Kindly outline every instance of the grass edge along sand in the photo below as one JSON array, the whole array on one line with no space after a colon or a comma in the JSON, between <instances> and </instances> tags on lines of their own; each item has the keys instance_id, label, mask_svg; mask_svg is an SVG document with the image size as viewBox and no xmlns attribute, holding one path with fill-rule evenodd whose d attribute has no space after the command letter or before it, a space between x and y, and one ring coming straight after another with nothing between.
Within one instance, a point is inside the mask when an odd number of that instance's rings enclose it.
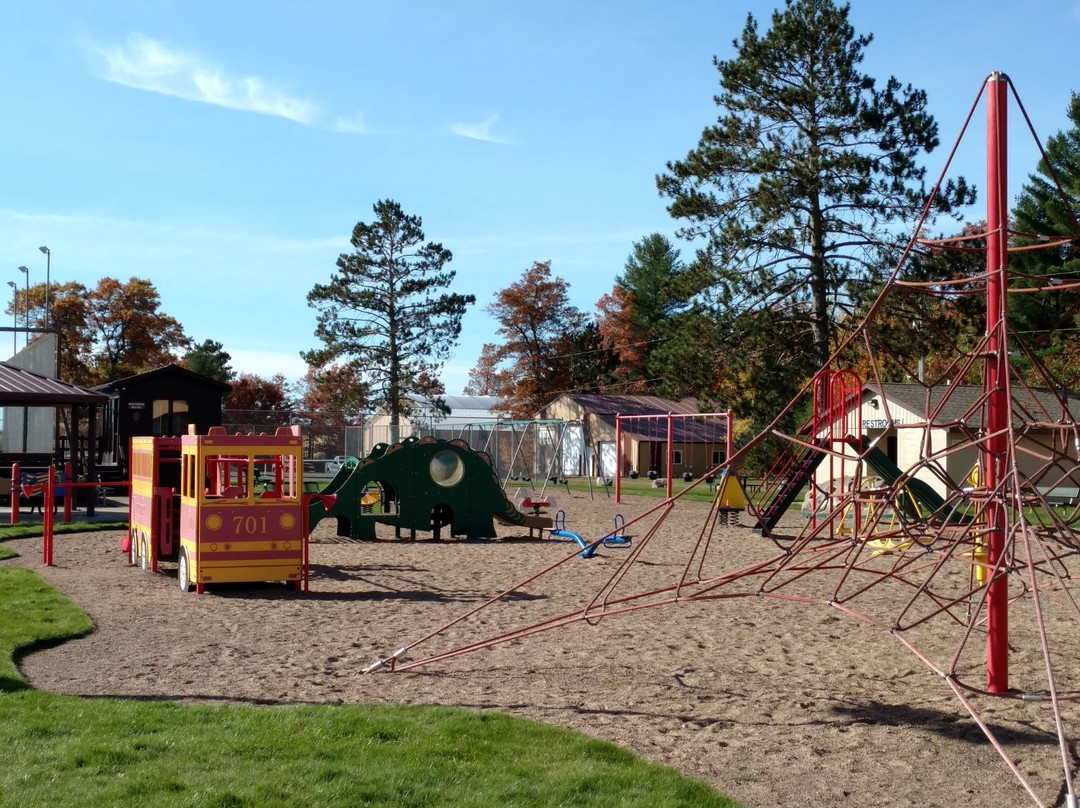
<instances>
[{"instance_id":1,"label":"grass edge along sand","mask_svg":"<svg viewBox=\"0 0 1080 808\"><path fill-rule=\"evenodd\" d=\"M737 804L701 782L686 778L672 769L647 762L612 743L503 714L444 707L338 705L312 706L182 705L165 701L77 698L32 690L18 672L16 658L36 647L87 634L94 628L89 616L31 569L0 566L0 747L5 750L5 765L0 768L0 808L40 806L193 806L215 808L254 806L471 806L480 807L579 806L739 808Z\"/></svg>"}]
</instances>

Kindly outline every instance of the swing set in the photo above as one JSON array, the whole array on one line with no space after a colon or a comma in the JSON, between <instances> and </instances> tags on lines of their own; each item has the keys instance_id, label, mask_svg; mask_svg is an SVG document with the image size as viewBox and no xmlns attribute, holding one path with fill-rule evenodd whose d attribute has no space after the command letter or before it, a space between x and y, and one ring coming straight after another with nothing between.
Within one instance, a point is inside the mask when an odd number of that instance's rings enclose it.
<instances>
[{"instance_id":1,"label":"swing set","mask_svg":"<svg viewBox=\"0 0 1080 808\"><path fill-rule=\"evenodd\" d=\"M584 459L583 448L573 446L574 437L582 435L582 422L558 420L508 421L499 420L464 424L457 436L475 450L484 452L491 458L493 470L505 490L512 483L527 483L531 499L543 500L549 482L565 484L567 476L581 476ZM539 493L534 483L541 480Z\"/></svg>"},{"instance_id":2,"label":"swing set","mask_svg":"<svg viewBox=\"0 0 1080 808\"><path fill-rule=\"evenodd\" d=\"M631 450L629 477L635 478L640 474L639 464L644 455L643 449L648 452L648 478L656 480L663 476L666 484L666 495L669 500L673 493L673 470L676 465L687 467L682 477L688 482L694 478L696 468L704 468L706 480L712 483L720 468L733 453L733 410L722 413L676 413L616 416L615 448L616 452L615 501L621 503L621 482L627 448ZM721 443L725 446L723 456L716 447Z\"/></svg>"}]
</instances>

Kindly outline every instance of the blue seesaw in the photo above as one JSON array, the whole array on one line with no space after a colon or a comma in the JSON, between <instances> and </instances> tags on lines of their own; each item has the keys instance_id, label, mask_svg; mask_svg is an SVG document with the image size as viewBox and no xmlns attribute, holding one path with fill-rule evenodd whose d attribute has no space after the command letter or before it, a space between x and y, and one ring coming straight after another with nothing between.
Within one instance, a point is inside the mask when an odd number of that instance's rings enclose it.
<instances>
[{"instance_id":1,"label":"blue seesaw","mask_svg":"<svg viewBox=\"0 0 1080 808\"><path fill-rule=\"evenodd\" d=\"M602 545L611 548L628 548L631 544L631 538L624 535L623 530L626 520L620 515L615 516L615 529L612 533L598 539L590 541L573 531L566 529L565 524L565 511L559 509L554 518L554 526L549 532L549 536L558 539L566 539L576 543L583 549L579 556L586 559L594 557L598 546Z\"/></svg>"}]
</instances>

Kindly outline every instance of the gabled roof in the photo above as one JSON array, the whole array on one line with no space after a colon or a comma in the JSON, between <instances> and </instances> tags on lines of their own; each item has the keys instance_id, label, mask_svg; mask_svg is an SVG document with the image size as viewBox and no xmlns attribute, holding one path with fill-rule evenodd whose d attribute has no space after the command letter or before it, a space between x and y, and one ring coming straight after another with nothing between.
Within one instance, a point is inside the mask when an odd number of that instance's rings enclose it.
<instances>
[{"instance_id":1,"label":"gabled roof","mask_svg":"<svg viewBox=\"0 0 1080 808\"><path fill-rule=\"evenodd\" d=\"M114 392L162 376L176 376L211 387L218 387L224 394L233 390L231 385L219 381L174 364L170 364L144 373L134 375L103 384L93 389L109 393Z\"/></svg>"},{"instance_id":2,"label":"gabled roof","mask_svg":"<svg viewBox=\"0 0 1080 808\"><path fill-rule=\"evenodd\" d=\"M646 395L611 395L576 393L568 393L563 396L573 401L590 413L596 415L655 415L671 413L680 414L695 414L700 411L697 400L693 398L685 398L677 402L663 397Z\"/></svg>"},{"instance_id":3,"label":"gabled roof","mask_svg":"<svg viewBox=\"0 0 1080 808\"><path fill-rule=\"evenodd\" d=\"M450 410L449 414L434 412L429 398L411 395L410 399L418 409L408 416L411 420L422 419L431 419L433 423L441 428L458 426L495 419L494 407L502 401L498 396L444 396L440 397Z\"/></svg>"},{"instance_id":4,"label":"gabled roof","mask_svg":"<svg viewBox=\"0 0 1080 808\"><path fill-rule=\"evenodd\" d=\"M868 383L863 386L864 397L881 393L889 402L898 404L917 415L934 415L932 424L945 425L971 421L979 416L983 394L982 388L974 385L939 385L929 388L919 384L907 383ZM1063 393L1045 388L1030 389L1017 385L1012 385L1012 407L1014 423L1027 422L1060 422L1066 409L1074 415L1069 420L1080 419L1080 396L1068 391Z\"/></svg>"},{"instance_id":5,"label":"gabled roof","mask_svg":"<svg viewBox=\"0 0 1080 808\"><path fill-rule=\"evenodd\" d=\"M4 363L0 363L0 405L11 406L104 405L108 400L108 396L83 387L41 375Z\"/></svg>"}]
</instances>

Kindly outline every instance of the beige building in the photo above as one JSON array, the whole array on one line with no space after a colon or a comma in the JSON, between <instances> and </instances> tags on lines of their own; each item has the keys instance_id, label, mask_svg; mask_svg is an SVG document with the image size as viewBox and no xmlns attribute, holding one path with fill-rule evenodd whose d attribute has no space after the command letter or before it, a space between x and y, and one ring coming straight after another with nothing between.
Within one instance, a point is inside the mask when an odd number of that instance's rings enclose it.
<instances>
[{"instance_id":1,"label":"beige building","mask_svg":"<svg viewBox=\"0 0 1080 808\"><path fill-rule=\"evenodd\" d=\"M364 425L363 450L366 454L378 443L392 443L410 437L430 436L447 440L462 437L471 424L494 421L498 417L492 410L501 400L496 396L443 396L442 399L449 411L445 412L433 406L430 401L417 397L412 398L413 405L411 413L402 417L396 435L390 424L389 414L385 411L374 414Z\"/></svg>"},{"instance_id":2,"label":"beige building","mask_svg":"<svg viewBox=\"0 0 1080 808\"><path fill-rule=\"evenodd\" d=\"M537 418L580 422L582 430L583 474L612 477L616 475L616 416L637 416L623 421L620 475L625 477L635 473L644 477L652 472L659 478L667 475L668 415L693 416L700 414L697 400L689 398L677 401L654 396L575 394L561 395L539 412ZM671 475L678 477L686 473L699 477L726 459L726 421L721 418L676 417L671 420Z\"/></svg>"},{"instance_id":3,"label":"beige building","mask_svg":"<svg viewBox=\"0 0 1080 808\"><path fill-rule=\"evenodd\" d=\"M979 449L971 440L981 434L983 390L979 387L966 385L934 387L929 390L918 384L887 383L880 385L868 383L862 387L861 400L852 399L847 409L844 424L834 428L834 433L861 434L899 471L917 470L914 476L928 484L941 496L947 495L948 481L960 487L970 478L979 460ZM1072 437L1063 430L1053 428L1052 424L1061 420L1064 408L1057 392L1045 389L1028 390L1022 387L1013 387L1013 426L1023 432L1018 442L1017 467L1023 477L1034 475L1046 460L1047 448L1068 439L1069 446L1056 445L1059 451L1072 449ZM831 478L853 475L855 448L848 446L844 452L853 459L826 458L817 469L814 480L824 489L829 488ZM1080 406L1080 397L1068 393L1068 408L1075 412ZM862 476L879 476L881 470L864 465ZM1075 459L1072 468L1060 469L1063 476L1076 471L1076 451L1067 451ZM934 458L929 464L922 461L927 457Z\"/></svg>"}]
</instances>

